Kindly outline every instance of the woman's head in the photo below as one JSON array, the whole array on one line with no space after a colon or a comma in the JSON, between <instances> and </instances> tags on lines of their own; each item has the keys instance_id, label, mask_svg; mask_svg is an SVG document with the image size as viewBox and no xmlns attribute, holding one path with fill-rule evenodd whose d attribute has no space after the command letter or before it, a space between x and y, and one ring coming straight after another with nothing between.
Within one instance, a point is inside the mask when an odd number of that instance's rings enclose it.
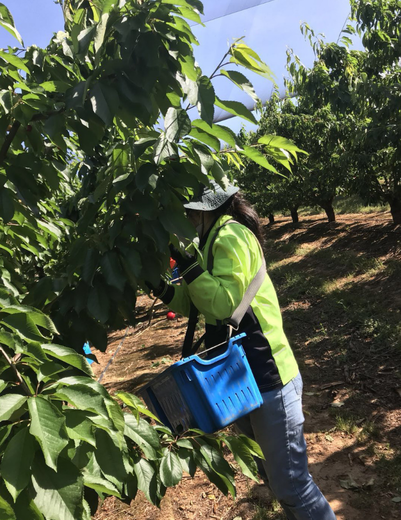
<instances>
[{"instance_id":1,"label":"woman's head","mask_svg":"<svg viewBox=\"0 0 401 520\"><path fill-rule=\"evenodd\" d=\"M235 220L249 228L254 234L262 245L264 241L264 235L257 212L253 208L247 200L238 192L240 188L230 185L224 190L216 182L211 181L213 189L204 187L199 195L184 205L188 218L197 230L201 238L220 215L231 215Z\"/></svg>"}]
</instances>

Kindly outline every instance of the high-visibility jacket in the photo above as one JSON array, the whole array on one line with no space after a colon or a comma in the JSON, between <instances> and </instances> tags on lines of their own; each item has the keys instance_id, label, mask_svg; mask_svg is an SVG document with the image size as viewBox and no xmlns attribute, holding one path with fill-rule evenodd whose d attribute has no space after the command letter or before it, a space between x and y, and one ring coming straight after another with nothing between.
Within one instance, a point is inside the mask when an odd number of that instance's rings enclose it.
<instances>
[{"instance_id":1,"label":"high-visibility jacket","mask_svg":"<svg viewBox=\"0 0 401 520\"><path fill-rule=\"evenodd\" d=\"M222 227L212 245L213 265L211 274L207 270L207 261L209 248L218 228L233 217L224 215L217 220L210 231L201 253L197 255L196 260L182 273L183 279L182 285L167 285L159 297L175 312L188 316L191 301L205 318L206 328L206 348L216 345L226 340L227 330L224 321L230 317L241 302L247 288L261 266L263 254L257 239L247 227L236 222L228 223ZM260 390L265 391L287 383L298 374L298 365L283 329L282 319L276 292L267 273L263 282L240 324L238 333L244 332L248 335L243 341L243 347Z\"/></svg>"}]
</instances>

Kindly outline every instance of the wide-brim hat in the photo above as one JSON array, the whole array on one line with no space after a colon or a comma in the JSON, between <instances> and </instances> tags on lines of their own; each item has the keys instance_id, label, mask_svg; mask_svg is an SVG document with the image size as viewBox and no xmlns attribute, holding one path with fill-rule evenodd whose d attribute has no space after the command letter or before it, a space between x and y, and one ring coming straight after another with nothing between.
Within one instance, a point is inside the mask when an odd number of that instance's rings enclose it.
<instances>
[{"instance_id":1,"label":"wide-brim hat","mask_svg":"<svg viewBox=\"0 0 401 520\"><path fill-rule=\"evenodd\" d=\"M192 200L184 204L184 208L191 210L208 211L212 211L217 209L230 199L233 195L239 191L239 188L230 184L224 189L214 181L210 181L211 187L207 186L203 186L199 195L195 196Z\"/></svg>"}]
</instances>

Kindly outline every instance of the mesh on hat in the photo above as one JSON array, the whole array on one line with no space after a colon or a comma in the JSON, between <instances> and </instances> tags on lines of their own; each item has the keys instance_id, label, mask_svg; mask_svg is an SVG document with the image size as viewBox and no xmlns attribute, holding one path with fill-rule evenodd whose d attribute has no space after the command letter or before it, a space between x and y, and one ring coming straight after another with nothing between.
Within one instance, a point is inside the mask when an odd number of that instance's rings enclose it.
<instances>
[{"instance_id":1,"label":"mesh on hat","mask_svg":"<svg viewBox=\"0 0 401 520\"><path fill-rule=\"evenodd\" d=\"M230 184L226 189L224 189L214 181L211 181L212 188L204 186L200 194L184 205L184 208L192 210L207 211L213 211L220 207L232 196L239 191L239 188Z\"/></svg>"}]
</instances>

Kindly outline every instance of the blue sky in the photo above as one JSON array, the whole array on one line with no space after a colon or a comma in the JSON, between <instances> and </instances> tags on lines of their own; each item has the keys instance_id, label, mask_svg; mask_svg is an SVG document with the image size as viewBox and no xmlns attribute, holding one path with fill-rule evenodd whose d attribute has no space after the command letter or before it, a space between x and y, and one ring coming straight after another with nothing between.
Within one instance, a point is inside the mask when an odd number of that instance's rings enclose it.
<instances>
[{"instance_id":1,"label":"blue sky","mask_svg":"<svg viewBox=\"0 0 401 520\"><path fill-rule=\"evenodd\" d=\"M349 0L273 0L235 14L224 16L234 6L250 5L250 0L203 0L206 18L221 17L208 22L203 26L193 26L193 30L200 43L195 49L196 58L205 73L210 75L234 39L245 36L245 43L254 49L273 71L277 82L283 91L283 79L285 75L286 49L291 47L306 65L313 64L313 54L310 47L300 32L300 24L305 21L318 33L324 33L328 41L337 41L339 34L350 11ZM44 48L51 39L53 33L63 29L62 8L51 0L1 0L12 12L17 28L24 39L25 47L34 44ZM215 87L218 94L222 99L234 99L249 104L249 98L224 78L216 78ZM268 98L272 90L272 84L265 79L254 74L245 72L254 85L257 93L264 101ZM19 46L18 42L0 27L0 47ZM237 117L223 122L237 132L243 123ZM246 124L246 128L253 128L252 124ZM258 1L252 0L253 5Z\"/></svg>"}]
</instances>

